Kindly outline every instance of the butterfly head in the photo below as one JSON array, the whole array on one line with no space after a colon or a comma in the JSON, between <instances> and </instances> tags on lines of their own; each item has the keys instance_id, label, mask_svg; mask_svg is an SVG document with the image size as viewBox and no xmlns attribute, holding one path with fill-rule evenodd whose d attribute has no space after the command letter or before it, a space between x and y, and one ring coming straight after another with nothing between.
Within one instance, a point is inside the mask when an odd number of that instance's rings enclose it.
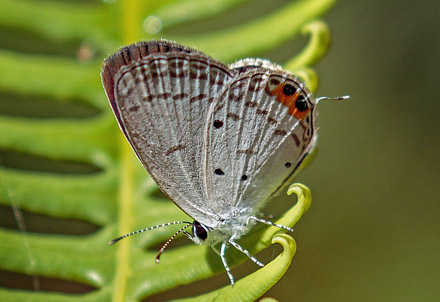
<instances>
[{"instance_id":1,"label":"butterfly head","mask_svg":"<svg viewBox=\"0 0 440 302\"><path fill-rule=\"evenodd\" d=\"M210 231L210 228L196 221L194 221L192 225L192 233L193 235L191 239L196 243L199 244L203 244L206 239L208 239L208 235Z\"/></svg>"}]
</instances>

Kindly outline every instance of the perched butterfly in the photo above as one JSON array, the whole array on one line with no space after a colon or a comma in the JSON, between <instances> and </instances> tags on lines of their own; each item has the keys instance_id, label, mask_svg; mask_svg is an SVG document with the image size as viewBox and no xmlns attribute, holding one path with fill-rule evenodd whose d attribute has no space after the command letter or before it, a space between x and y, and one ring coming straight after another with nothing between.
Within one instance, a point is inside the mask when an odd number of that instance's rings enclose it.
<instances>
[{"instance_id":1,"label":"perched butterfly","mask_svg":"<svg viewBox=\"0 0 440 302\"><path fill-rule=\"evenodd\" d=\"M159 227L179 223L186 224L165 243L156 258L157 263L162 252L174 237L182 231L196 243L213 245L221 242L220 256L232 285L234 281L225 257L226 248L231 245L245 254L258 265L264 265L235 241L248 232L256 221L292 231L289 227L275 224L260 217L260 210L272 196L286 185L299 170L299 166L316 144L316 104L325 97L315 99L300 79L265 59L244 59L227 66L196 50L166 40L137 43L123 48L105 60L102 69L102 80L109 101L120 127L143 165L165 194L187 214L193 218L194 222L177 221L155 226L124 235L110 242L112 244L128 236ZM184 230L192 225L192 235ZM332 98L337 101L348 97Z\"/></svg>"}]
</instances>

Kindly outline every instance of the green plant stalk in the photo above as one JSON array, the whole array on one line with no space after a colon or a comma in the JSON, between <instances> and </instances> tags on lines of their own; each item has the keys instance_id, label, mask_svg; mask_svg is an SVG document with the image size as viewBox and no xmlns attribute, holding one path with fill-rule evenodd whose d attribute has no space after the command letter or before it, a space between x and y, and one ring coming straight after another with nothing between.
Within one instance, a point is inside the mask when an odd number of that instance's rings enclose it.
<instances>
[{"instance_id":1,"label":"green plant stalk","mask_svg":"<svg viewBox=\"0 0 440 302\"><path fill-rule=\"evenodd\" d=\"M283 251L279 256L264 267L238 281L233 287L227 286L207 294L191 298L174 300L174 302L198 302L221 301L233 301L240 302L253 301L261 296L275 284L284 274L287 270L296 251L296 244L293 238L286 234L277 234L272 238L272 243L278 243L283 247Z\"/></svg>"},{"instance_id":2,"label":"green plant stalk","mask_svg":"<svg viewBox=\"0 0 440 302\"><path fill-rule=\"evenodd\" d=\"M134 160L133 152L122 132L119 132L118 139L121 150L120 161L119 192L120 192L118 200L119 211L118 234L127 234L133 230L132 222L132 218L134 214L133 202L135 189L134 172ZM130 260L132 257L132 242L122 240L118 246L115 277L113 285L113 302L121 302L125 301L127 294L127 283L132 272L130 268ZM122 39L126 45L132 43L140 38L141 34L139 27L141 23L140 8L140 2L137 0L125 0L120 2L122 12L121 21L123 32Z\"/></svg>"},{"instance_id":3,"label":"green plant stalk","mask_svg":"<svg viewBox=\"0 0 440 302\"><path fill-rule=\"evenodd\" d=\"M233 28L204 35L192 36L182 36L176 37L170 36L171 40L176 40L183 44L192 45L216 58L221 58L222 60L229 61L259 53L269 48L280 44L298 33L304 24L309 22L321 15L333 5L336 0L302 0L300 1L293 1L281 9L256 20Z\"/></svg>"},{"instance_id":4,"label":"green plant stalk","mask_svg":"<svg viewBox=\"0 0 440 302\"><path fill-rule=\"evenodd\" d=\"M289 70L293 71L304 67L313 65L323 57L327 51L329 47L330 41L330 33L327 25L323 21L319 20L313 20L302 27L301 32L304 35L310 35L309 41L305 48L297 55L285 63L284 67Z\"/></svg>"}]
</instances>

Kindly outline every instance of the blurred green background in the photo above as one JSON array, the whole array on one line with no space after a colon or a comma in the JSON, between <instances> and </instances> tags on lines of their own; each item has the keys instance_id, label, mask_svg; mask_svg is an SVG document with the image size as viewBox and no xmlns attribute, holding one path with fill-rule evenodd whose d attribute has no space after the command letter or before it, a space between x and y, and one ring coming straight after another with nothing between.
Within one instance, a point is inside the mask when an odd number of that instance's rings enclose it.
<instances>
[{"instance_id":1,"label":"blurred green background","mask_svg":"<svg viewBox=\"0 0 440 302\"><path fill-rule=\"evenodd\" d=\"M292 286L294 301L438 301L440 297L440 197L439 193L440 177L440 100L438 93L440 62L440 7L438 1L341 1L326 17L333 34L332 47L328 55L317 67L321 82L318 94L335 95L343 92L351 95L353 99L342 104L322 104L320 110L320 152L312 166L299 179L309 185L315 200L310 212L298 225L296 239L300 245L292 268L278 286Z\"/></svg>"},{"instance_id":2,"label":"blurred green background","mask_svg":"<svg viewBox=\"0 0 440 302\"><path fill-rule=\"evenodd\" d=\"M330 52L317 66L321 84L317 94L331 95L350 94L352 100L339 104L323 103L320 107L319 153L314 162L298 179L311 187L313 202L310 212L297 224L295 238L300 246L288 273L270 293L284 301L438 301L440 297L440 159L440 100L438 87L440 66L440 7L438 1L374 1L340 1L325 18L329 25L333 36ZM284 288L291 288L290 295L278 293Z\"/></svg>"},{"instance_id":3,"label":"blurred green background","mask_svg":"<svg viewBox=\"0 0 440 302\"><path fill-rule=\"evenodd\" d=\"M412 1L403 0L371 1L341 1L324 17L332 33L331 50L315 67L321 81L316 95L332 96L350 94L352 99L340 103L322 102L319 109L319 153L312 165L298 177L297 181L304 183L311 189L313 197L312 208L295 227L294 237L299 247L289 271L266 295L282 301L438 301L440 297L440 199L438 191L440 182L440 152L439 127L440 100L438 93L440 62L440 9L438 0ZM250 1L220 16L170 30L172 34L197 32L201 30L218 29L240 19L249 20L255 14L263 15L268 4L263 1ZM214 289L227 283L224 273L216 277L177 289L178 293L164 293L147 301L166 300L171 297L194 294ZM258 54L282 64L304 45L307 38L296 38L269 52ZM241 277L256 268L249 261L233 271ZM276 213L287 207L287 202L271 203L268 209ZM11 212L5 210L2 215L2 225L14 224ZM279 251L275 249L263 252L259 257L268 262ZM10 104L0 100L0 114L10 114ZM7 162L14 155L2 150L2 160ZM29 47L39 49L39 41L26 40ZM57 51L68 52L70 47L61 42ZM1 28L3 37L10 37L8 28ZM276 0L272 5L282 5L288 1Z\"/></svg>"}]
</instances>

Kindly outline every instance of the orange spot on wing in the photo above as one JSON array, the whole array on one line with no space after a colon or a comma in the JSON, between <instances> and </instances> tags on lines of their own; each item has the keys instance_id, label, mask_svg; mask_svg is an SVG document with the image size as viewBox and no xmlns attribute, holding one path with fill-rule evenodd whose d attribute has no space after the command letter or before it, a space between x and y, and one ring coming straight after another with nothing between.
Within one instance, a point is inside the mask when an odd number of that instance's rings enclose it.
<instances>
[{"instance_id":1,"label":"orange spot on wing","mask_svg":"<svg viewBox=\"0 0 440 302\"><path fill-rule=\"evenodd\" d=\"M288 106L286 107L294 106L294 104L299 95L297 92L292 95L289 96L284 94L283 90L285 85L286 84L281 84L276 87L276 88L272 90L272 95L276 96L278 102L282 103L282 104Z\"/></svg>"},{"instance_id":2,"label":"orange spot on wing","mask_svg":"<svg viewBox=\"0 0 440 302\"><path fill-rule=\"evenodd\" d=\"M296 108L296 104L295 103L299 96L299 92L295 92L293 95L287 96L283 91L285 85L284 83L279 85L274 89L272 90L271 94L276 97L277 101L285 105L289 108L289 114L300 120L304 118L307 114L309 112L310 108L308 110L301 112Z\"/></svg>"},{"instance_id":3,"label":"orange spot on wing","mask_svg":"<svg viewBox=\"0 0 440 302\"><path fill-rule=\"evenodd\" d=\"M307 114L309 112L311 108L306 109L308 110L302 111L302 112L298 110L295 106L295 105L289 107L289 114L293 115L293 116L299 120L302 120Z\"/></svg>"}]
</instances>

